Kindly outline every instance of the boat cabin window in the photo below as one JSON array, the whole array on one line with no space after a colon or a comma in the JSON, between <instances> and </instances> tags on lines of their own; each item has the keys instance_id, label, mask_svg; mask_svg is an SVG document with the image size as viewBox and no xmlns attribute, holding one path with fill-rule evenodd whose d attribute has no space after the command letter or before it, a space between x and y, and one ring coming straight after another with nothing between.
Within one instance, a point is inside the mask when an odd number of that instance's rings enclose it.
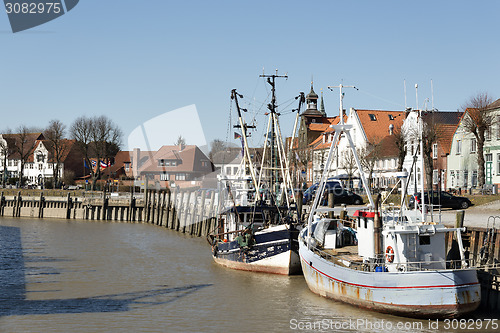
<instances>
[{"instance_id":1,"label":"boat cabin window","mask_svg":"<svg viewBox=\"0 0 500 333\"><path fill-rule=\"evenodd\" d=\"M419 236L419 244L422 245L429 245L431 244L430 237L431 236Z\"/></svg>"}]
</instances>

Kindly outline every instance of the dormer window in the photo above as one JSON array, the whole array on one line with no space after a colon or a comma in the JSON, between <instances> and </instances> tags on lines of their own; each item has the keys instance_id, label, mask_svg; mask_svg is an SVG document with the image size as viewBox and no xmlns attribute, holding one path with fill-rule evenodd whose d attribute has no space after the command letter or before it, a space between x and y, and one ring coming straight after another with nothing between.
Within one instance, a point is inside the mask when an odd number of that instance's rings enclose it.
<instances>
[{"instance_id":1,"label":"dormer window","mask_svg":"<svg viewBox=\"0 0 500 333\"><path fill-rule=\"evenodd\" d=\"M376 121L377 119L376 120L376 115L374 114L369 114L370 120L372 121Z\"/></svg>"}]
</instances>

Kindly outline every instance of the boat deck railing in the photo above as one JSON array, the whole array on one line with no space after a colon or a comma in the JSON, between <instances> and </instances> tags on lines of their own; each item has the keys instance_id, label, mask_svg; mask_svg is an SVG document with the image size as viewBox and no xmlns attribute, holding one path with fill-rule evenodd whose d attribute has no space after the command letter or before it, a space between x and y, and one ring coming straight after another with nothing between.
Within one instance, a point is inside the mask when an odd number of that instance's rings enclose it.
<instances>
[{"instance_id":1,"label":"boat deck railing","mask_svg":"<svg viewBox=\"0 0 500 333\"><path fill-rule=\"evenodd\" d=\"M395 262L389 263L385 262L383 255L378 256L373 262L364 262L361 260L353 260L348 258L348 256L353 254L346 253L332 254L320 249L316 247L311 247L312 251L324 259L344 267L356 270L371 272L387 272L396 270L402 272L427 271L467 269L479 269L483 270L500 269L500 263L485 264L473 259L453 260L422 261L414 262Z\"/></svg>"}]
</instances>

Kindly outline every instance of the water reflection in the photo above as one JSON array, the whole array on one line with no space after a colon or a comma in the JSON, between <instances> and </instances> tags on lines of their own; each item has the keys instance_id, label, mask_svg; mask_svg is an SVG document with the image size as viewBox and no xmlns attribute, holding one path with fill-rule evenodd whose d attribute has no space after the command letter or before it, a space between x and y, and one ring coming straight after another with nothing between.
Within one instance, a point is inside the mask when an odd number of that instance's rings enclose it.
<instances>
[{"instance_id":1,"label":"water reflection","mask_svg":"<svg viewBox=\"0 0 500 333\"><path fill-rule=\"evenodd\" d=\"M212 284L194 284L181 287L172 287L164 286L160 288L136 292L121 293L90 297L62 299L34 300L26 300L26 284L25 275L42 275L61 274L55 267L47 266L26 268L23 254L20 227L0 226L0 316L25 315L36 315L101 312L121 312L143 307L167 304L194 293ZM31 257L25 261L33 263L40 262L44 263L51 262L69 261L71 260L46 257ZM38 290L33 292L45 292L49 293L59 291L53 290Z\"/></svg>"}]
</instances>

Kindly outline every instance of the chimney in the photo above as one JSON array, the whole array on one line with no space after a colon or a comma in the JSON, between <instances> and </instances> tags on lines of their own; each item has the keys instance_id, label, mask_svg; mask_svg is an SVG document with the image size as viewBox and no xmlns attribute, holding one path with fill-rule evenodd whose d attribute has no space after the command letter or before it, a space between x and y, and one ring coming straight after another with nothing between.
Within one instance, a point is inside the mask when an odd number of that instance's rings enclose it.
<instances>
[{"instance_id":1,"label":"chimney","mask_svg":"<svg viewBox=\"0 0 500 333\"><path fill-rule=\"evenodd\" d=\"M132 159L131 159L133 175L136 179L137 178L139 177L139 173L138 171L139 167L140 153L140 149L138 148L134 148L132 154Z\"/></svg>"}]
</instances>

